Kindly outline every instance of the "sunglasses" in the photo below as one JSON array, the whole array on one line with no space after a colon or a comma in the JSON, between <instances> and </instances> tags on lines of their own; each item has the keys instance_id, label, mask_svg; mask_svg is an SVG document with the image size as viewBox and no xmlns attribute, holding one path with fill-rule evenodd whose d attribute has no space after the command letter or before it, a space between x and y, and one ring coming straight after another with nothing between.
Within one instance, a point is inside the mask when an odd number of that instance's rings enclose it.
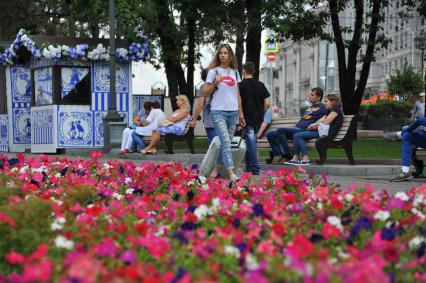
<instances>
[{"instance_id":1,"label":"sunglasses","mask_svg":"<svg viewBox=\"0 0 426 283\"><path fill-rule=\"evenodd\" d=\"M220 44L218 48L227 47L225 48L230 48L232 47L228 44Z\"/></svg>"}]
</instances>

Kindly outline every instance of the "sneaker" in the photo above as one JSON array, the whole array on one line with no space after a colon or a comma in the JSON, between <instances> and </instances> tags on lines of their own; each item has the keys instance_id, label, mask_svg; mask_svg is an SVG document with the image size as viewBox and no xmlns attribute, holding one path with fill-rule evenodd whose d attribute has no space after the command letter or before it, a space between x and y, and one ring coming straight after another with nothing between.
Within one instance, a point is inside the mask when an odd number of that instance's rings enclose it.
<instances>
[{"instance_id":1,"label":"sneaker","mask_svg":"<svg viewBox=\"0 0 426 283\"><path fill-rule=\"evenodd\" d=\"M230 181L235 182L239 180L238 176L235 174L231 174L233 175L229 176Z\"/></svg>"},{"instance_id":2,"label":"sneaker","mask_svg":"<svg viewBox=\"0 0 426 283\"><path fill-rule=\"evenodd\" d=\"M296 160L289 160L285 162L284 163L284 164L289 165L300 165L300 161Z\"/></svg>"},{"instance_id":3,"label":"sneaker","mask_svg":"<svg viewBox=\"0 0 426 283\"><path fill-rule=\"evenodd\" d=\"M401 172L400 174L396 176L389 180L392 182L400 182L405 181L409 179L413 178L413 176L410 172L408 173Z\"/></svg>"},{"instance_id":4,"label":"sneaker","mask_svg":"<svg viewBox=\"0 0 426 283\"><path fill-rule=\"evenodd\" d=\"M304 161L299 161L298 165L303 166L309 166L310 164L310 160L306 160Z\"/></svg>"},{"instance_id":5,"label":"sneaker","mask_svg":"<svg viewBox=\"0 0 426 283\"><path fill-rule=\"evenodd\" d=\"M240 180L238 176L235 174L231 174L233 175L229 176L230 181L229 186L230 189L236 186L236 183Z\"/></svg>"}]
</instances>

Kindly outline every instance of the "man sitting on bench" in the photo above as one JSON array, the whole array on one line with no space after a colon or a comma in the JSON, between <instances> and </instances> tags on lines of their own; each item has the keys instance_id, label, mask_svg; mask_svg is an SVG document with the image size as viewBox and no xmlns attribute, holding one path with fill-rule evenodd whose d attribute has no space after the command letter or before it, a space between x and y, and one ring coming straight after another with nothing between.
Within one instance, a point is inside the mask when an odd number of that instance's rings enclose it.
<instances>
[{"instance_id":1,"label":"man sitting on bench","mask_svg":"<svg viewBox=\"0 0 426 283\"><path fill-rule=\"evenodd\" d=\"M401 173L390 180L392 182L399 182L407 180L413 177L412 173L410 171L410 165L412 154L413 146L424 148L426 148L426 118L418 118L418 119L400 132L399 132L402 138L402 164Z\"/></svg>"},{"instance_id":2,"label":"man sitting on bench","mask_svg":"<svg viewBox=\"0 0 426 283\"><path fill-rule=\"evenodd\" d=\"M292 139L294 134L300 132L309 132L308 127L327 114L327 111L321 101L323 97L323 90L318 87L314 87L311 91L307 98L308 102L310 102L311 106L307 108L302 117L296 125L295 127L289 128L279 128L267 132L266 137L270 146L272 150L272 154L269 160L265 161L268 163L278 164L282 164L287 161L291 159L292 156L289 147L287 143L287 139ZM279 157L278 161L272 162L275 156Z\"/></svg>"}]
</instances>

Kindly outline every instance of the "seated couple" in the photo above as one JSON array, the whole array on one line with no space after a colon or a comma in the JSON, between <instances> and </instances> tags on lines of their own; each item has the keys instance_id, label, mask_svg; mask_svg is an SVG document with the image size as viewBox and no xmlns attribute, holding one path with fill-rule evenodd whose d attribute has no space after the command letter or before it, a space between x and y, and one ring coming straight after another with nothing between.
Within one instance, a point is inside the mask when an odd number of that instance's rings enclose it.
<instances>
[{"instance_id":1,"label":"seated couple","mask_svg":"<svg viewBox=\"0 0 426 283\"><path fill-rule=\"evenodd\" d=\"M312 104L306 110L296 126L291 128L279 128L267 132L266 136L272 150L270 157L266 163L278 164L299 165L310 165L310 161L308 155L308 150L305 141L318 138L321 137L317 142L325 141L334 138L337 134L343 122L343 112L341 108L341 102L339 97L333 94L327 95L324 100L324 105L321 101L323 97L323 90L318 87L312 89L308 97L308 101ZM294 145L294 153L292 157L287 141L288 139L292 140ZM321 156L320 160L317 164L321 164L325 161L325 156ZM324 127L326 129L324 134L323 132ZM274 160L275 156L279 159Z\"/></svg>"},{"instance_id":2,"label":"seated couple","mask_svg":"<svg viewBox=\"0 0 426 283\"><path fill-rule=\"evenodd\" d=\"M180 95L176 97L176 103L178 108L171 116L167 118L163 111L152 104L148 116L143 124L135 128L131 133L131 138L136 144L140 146L142 154L156 154L156 148L160 141L162 136L170 133L178 135L182 135L183 134L187 123L190 117L190 106L188 98L184 95ZM143 141L143 136L151 136L151 143L146 147Z\"/></svg>"}]
</instances>

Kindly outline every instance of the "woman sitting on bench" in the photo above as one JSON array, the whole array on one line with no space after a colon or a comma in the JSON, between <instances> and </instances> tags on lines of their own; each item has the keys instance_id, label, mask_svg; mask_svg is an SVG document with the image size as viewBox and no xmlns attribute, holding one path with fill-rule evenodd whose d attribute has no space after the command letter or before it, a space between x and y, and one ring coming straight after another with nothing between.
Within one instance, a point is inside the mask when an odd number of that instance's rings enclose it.
<instances>
[{"instance_id":1,"label":"woman sitting on bench","mask_svg":"<svg viewBox=\"0 0 426 283\"><path fill-rule=\"evenodd\" d=\"M324 101L324 105L328 112L328 114L320 119L315 123L308 126L307 131L314 131L318 134L314 138L320 137L324 139L332 139L336 136L342 125L344 116L341 107L341 100L337 95L333 94L325 95ZM293 138L294 146L294 155L292 159L284 164L301 165L310 165L310 161L307 154L308 150L305 141L306 136L305 132L299 132L294 134ZM302 158L299 162L299 154L302 154ZM309 135L309 139L312 139L312 135Z\"/></svg>"},{"instance_id":2,"label":"woman sitting on bench","mask_svg":"<svg viewBox=\"0 0 426 283\"><path fill-rule=\"evenodd\" d=\"M158 128L158 121L166 119L166 114L160 109L161 105L157 100L153 102L149 102L150 109L149 114L147 118L141 126L136 128L131 134L132 138L141 149L142 150L146 147L143 141L143 137L151 136L153 131Z\"/></svg>"},{"instance_id":3,"label":"woman sitting on bench","mask_svg":"<svg viewBox=\"0 0 426 283\"><path fill-rule=\"evenodd\" d=\"M156 154L156 148L160 141L162 136L171 133L177 135L183 135L187 124L189 120L190 116L190 105L187 96L183 95L176 96L176 103L178 108L171 116L167 118L167 121L159 121L160 127L152 132L151 142L144 150L140 150L142 154Z\"/></svg>"}]
</instances>

